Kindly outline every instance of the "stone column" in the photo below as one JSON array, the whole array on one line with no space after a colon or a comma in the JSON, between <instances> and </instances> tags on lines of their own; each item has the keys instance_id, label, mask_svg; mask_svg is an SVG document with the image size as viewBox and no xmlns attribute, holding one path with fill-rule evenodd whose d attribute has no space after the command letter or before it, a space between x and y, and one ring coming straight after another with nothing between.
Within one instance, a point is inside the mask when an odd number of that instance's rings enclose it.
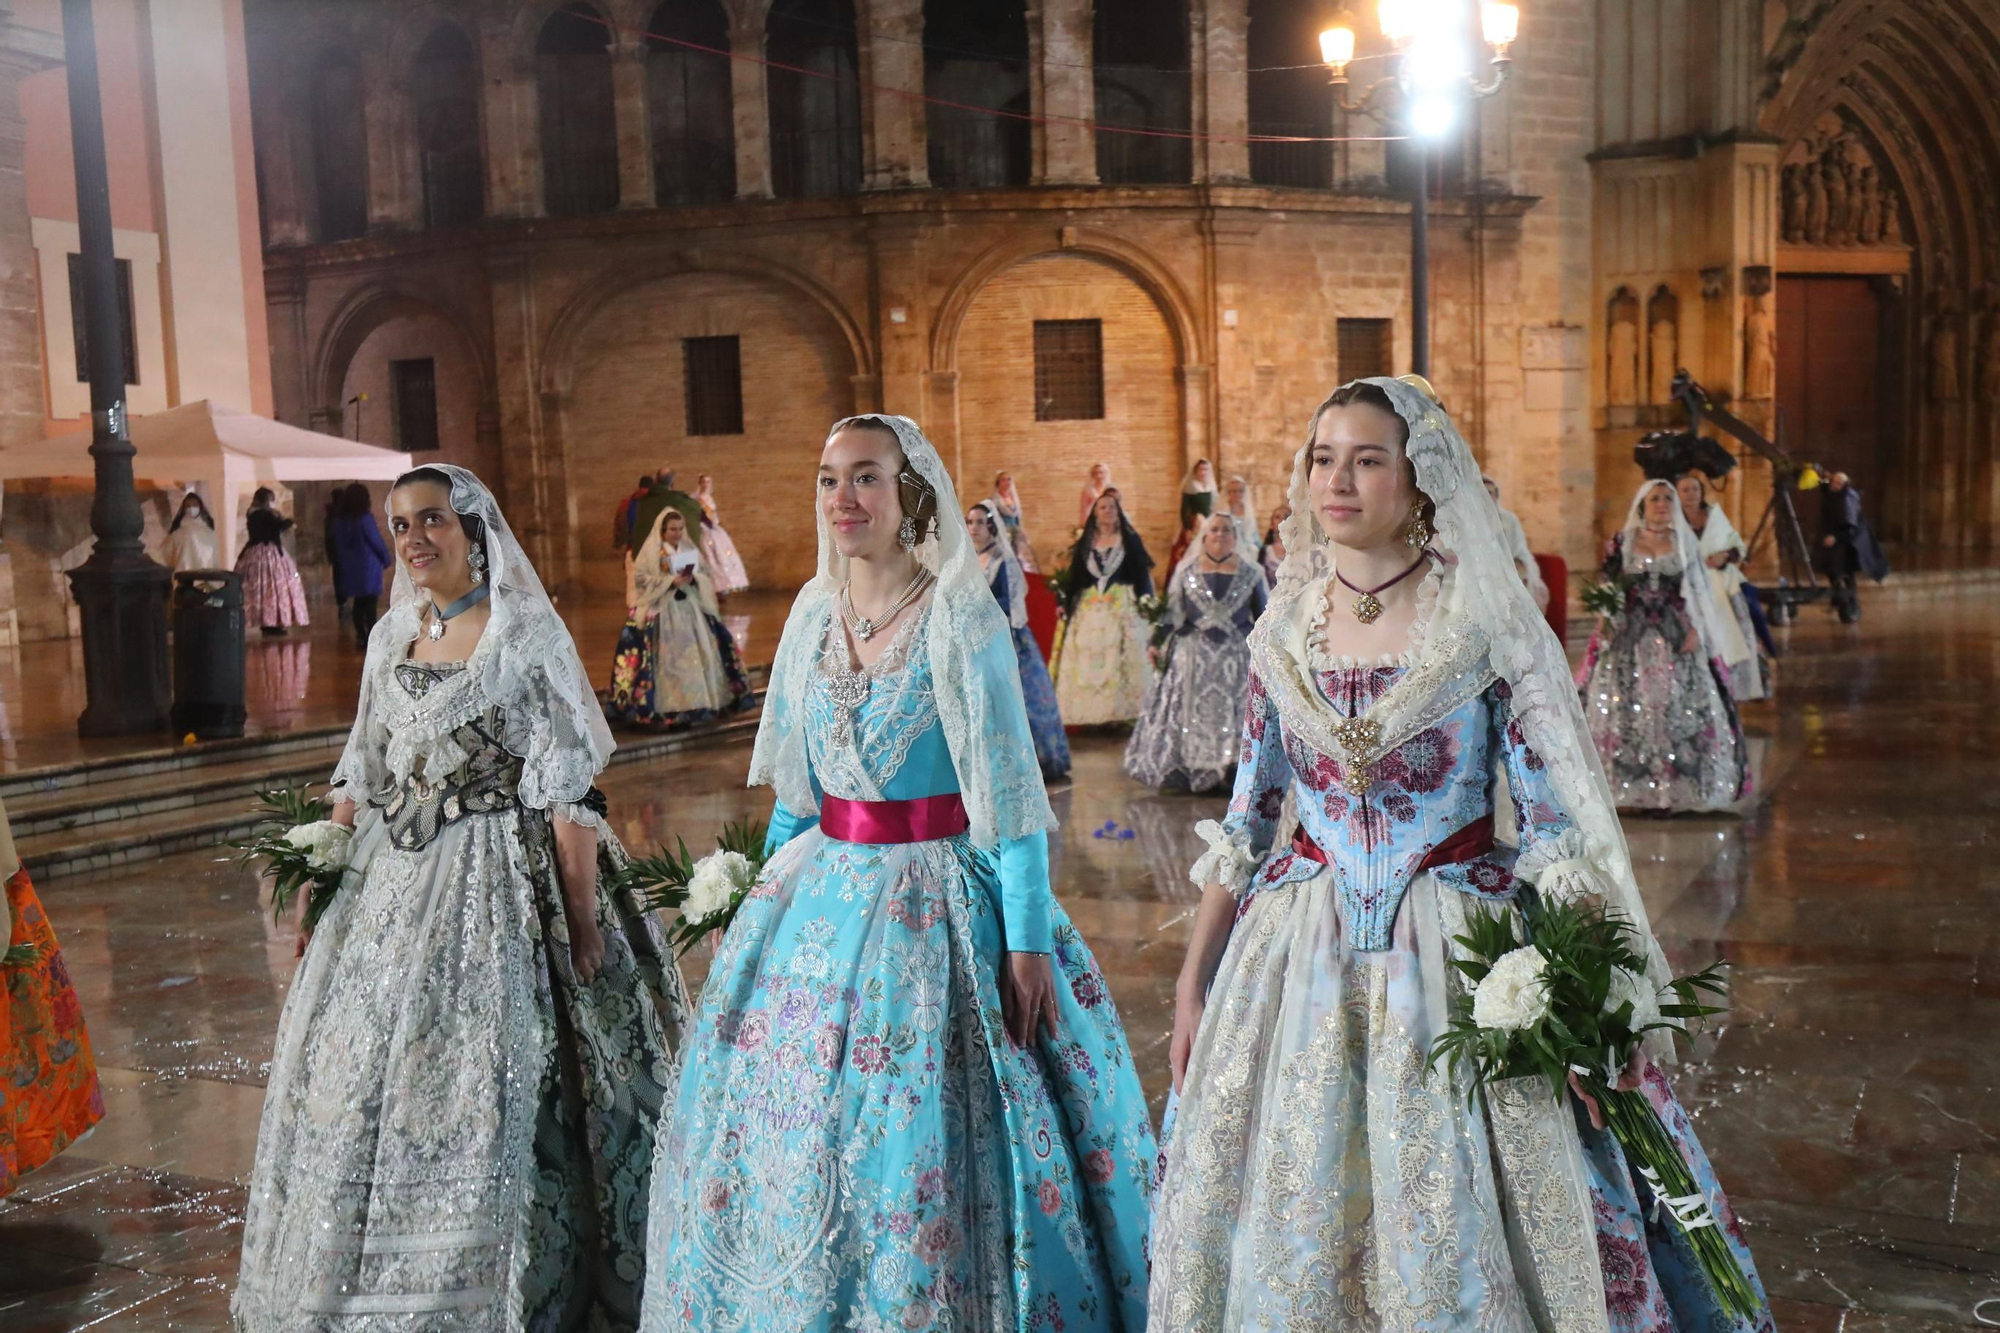
<instances>
[{"instance_id":1,"label":"stone column","mask_svg":"<svg viewBox=\"0 0 2000 1333\"><path fill-rule=\"evenodd\" d=\"M309 414L317 388L310 382L312 371L305 321L306 284L302 271L288 263L267 265L264 284L269 337L274 417L290 425L309 427Z\"/></svg>"},{"instance_id":2,"label":"stone column","mask_svg":"<svg viewBox=\"0 0 2000 1333\"><path fill-rule=\"evenodd\" d=\"M929 357L930 311L933 303L927 291L922 251L924 229L899 216L873 218L869 232L876 327L873 331L882 410L913 416L924 409L924 375Z\"/></svg>"},{"instance_id":3,"label":"stone column","mask_svg":"<svg viewBox=\"0 0 2000 1333\"><path fill-rule=\"evenodd\" d=\"M262 185L261 196L264 246L275 247L306 244L311 238L304 173L311 158L303 118L278 79L254 83L253 142Z\"/></svg>"},{"instance_id":4,"label":"stone column","mask_svg":"<svg viewBox=\"0 0 2000 1333\"><path fill-rule=\"evenodd\" d=\"M13 25L7 0L0 0L0 447L41 439L45 410L38 283L31 235L24 161L26 133L17 90L26 76L61 64L61 42L55 34Z\"/></svg>"},{"instance_id":5,"label":"stone column","mask_svg":"<svg viewBox=\"0 0 2000 1333\"><path fill-rule=\"evenodd\" d=\"M874 190L928 186L926 104L913 98L897 95L890 90L924 88L923 0L877 0L868 7L868 19L859 40L859 69L863 87L864 149L863 189Z\"/></svg>"},{"instance_id":6,"label":"stone column","mask_svg":"<svg viewBox=\"0 0 2000 1333\"><path fill-rule=\"evenodd\" d=\"M1031 105L1035 114L1053 119L1033 125L1034 184L1042 185L1098 183L1095 134L1086 124L1095 120L1093 56L1094 40L1091 0L1041 0L1030 5L1026 14L1030 48Z\"/></svg>"},{"instance_id":7,"label":"stone column","mask_svg":"<svg viewBox=\"0 0 2000 1333\"><path fill-rule=\"evenodd\" d=\"M959 373L953 371L929 371L923 376L926 398L922 420L928 434L951 469L954 477L963 477L962 440L958 417L958 395Z\"/></svg>"},{"instance_id":8,"label":"stone column","mask_svg":"<svg viewBox=\"0 0 2000 1333\"><path fill-rule=\"evenodd\" d=\"M497 250L488 259L499 443L506 460L500 497L514 529L552 592L574 582L577 572L577 540L568 510L567 470L562 432L562 392L545 384L537 352L545 333L537 318L537 272L531 247L521 246Z\"/></svg>"},{"instance_id":9,"label":"stone column","mask_svg":"<svg viewBox=\"0 0 2000 1333\"><path fill-rule=\"evenodd\" d=\"M416 146L414 90L406 73L389 68L381 51L367 52L363 69L364 106L363 113L366 144L368 228L370 232L418 230L422 224L422 181Z\"/></svg>"},{"instance_id":10,"label":"stone column","mask_svg":"<svg viewBox=\"0 0 2000 1333\"><path fill-rule=\"evenodd\" d=\"M622 41L612 52L612 66L620 188L620 210L645 210L657 207L647 94L647 52L642 42Z\"/></svg>"},{"instance_id":11,"label":"stone column","mask_svg":"<svg viewBox=\"0 0 2000 1333\"><path fill-rule=\"evenodd\" d=\"M1197 134L1232 136L1219 139L1197 139L1193 144L1193 180L1204 183L1247 183L1250 179L1248 144L1240 137L1248 133L1247 37L1249 25L1248 0L1210 0L1190 6L1193 97L1191 124Z\"/></svg>"},{"instance_id":12,"label":"stone column","mask_svg":"<svg viewBox=\"0 0 2000 1333\"><path fill-rule=\"evenodd\" d=\"M730 61L732 86L734 143L736 159L737 197L741 200L762 200L772 198L770 123L765 67L755 62L764 57L766 35L763 4L749 6L753 12L731 23L731 50L741 58Z\"/></svg>"},{"instance_id":13,"label":"stone column","mask_svg":"<svg viewBox=\"0 0 2000 1333\"><path fill-rule=\"evenodd\" d=\"M538 217L544 214L538 99L533 56L517 53L505 18L496 16L482 24L480 35L483 82L482 108L488 217Z\"/></svg>"},{"instance_id":14,"label":"stone column","mask_svg":"<svg viewBox=\"0 0 2000 1333\"><path fill-rule=\"evenodd\" d=\"M1182 394L1182 414L1183 456L1176 465L1183 470L1196 458L1214 458L1212 420L1212 367L1204 364L1184 364L1176 368L1176 377Z\"/></svg>"}]
</instances>

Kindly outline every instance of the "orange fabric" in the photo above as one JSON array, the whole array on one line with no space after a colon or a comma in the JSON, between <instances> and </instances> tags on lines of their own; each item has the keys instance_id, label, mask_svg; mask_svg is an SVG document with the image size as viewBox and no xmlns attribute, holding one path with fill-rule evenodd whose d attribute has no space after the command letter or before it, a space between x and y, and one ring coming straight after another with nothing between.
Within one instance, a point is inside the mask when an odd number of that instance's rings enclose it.
<instances>
[{"instance_id":1,"label":"orange fabric","mask_svg":"<svg viewBox=\"0 0 2000 1333\"><path fill-rule=\"evenodd\" d=\"M32 965L0 968L0 1078L0 1198L10 1194L23 1176L48 1162L98 1122L105 1114L102 1094L79 1002L54 934L25 869L21 869L5 885L13 926L10 946L35 945L41 953Z\"/></svg>"}]
</instances>

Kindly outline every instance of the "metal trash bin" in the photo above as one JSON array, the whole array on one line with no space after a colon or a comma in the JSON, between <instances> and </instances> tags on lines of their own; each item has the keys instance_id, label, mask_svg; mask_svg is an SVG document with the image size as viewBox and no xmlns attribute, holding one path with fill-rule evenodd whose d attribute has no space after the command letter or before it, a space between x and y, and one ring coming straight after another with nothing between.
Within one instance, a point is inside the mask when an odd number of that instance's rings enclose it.
<instances>
[{"instance_id":1,"label":"metal trash bin","mask_svg":"<svg viewBox=\"0 0 2000 1333\"><path fill-rule=\"evenodd\" d=\"M193 570L175 574L171 611L173 638L173 700L170 717L176 738L190 734L204 740L243 736L245 724L245 624L241 577L229 570Z\"/></svg>"}]
</instances>

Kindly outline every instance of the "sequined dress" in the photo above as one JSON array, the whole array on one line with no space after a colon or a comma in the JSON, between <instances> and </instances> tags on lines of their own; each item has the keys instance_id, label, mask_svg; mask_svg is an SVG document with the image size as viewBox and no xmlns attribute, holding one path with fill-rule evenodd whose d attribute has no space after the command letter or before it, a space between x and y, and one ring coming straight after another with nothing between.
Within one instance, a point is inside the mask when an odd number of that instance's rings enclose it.
<instances>
[{"instance_id":1,"label":"sequined dress","mask_svg":"<svg viewBox=\"0 0 2000 1333\"><path fill-rule=\"evenodd\" d=\"M1137 606L1139 598L1153 595L1152 575L1143 569L1127 568L1130 557L1126 546L1092 550L1084 558L1087 569L1070 571L1069 579L1083 583L1059 630L1051 667L1061 714L1067 724L1079 726L1133 721L1139 715L1152 674L1146 652L1149 629Z\"/></svg>"},{"instance_id":2,"label":"sequined dress","mask_svg":"<svg viewBox=\"0 0 2000 1333\"><path fill-rule=\"evenodd\" d=\"M1037 832L982 851L965 836L876 846L842 841L780 804L773 813L771 862L722 939L701 998L678 1088L660 1129L643 1328L649 1333L830 1333L834 1330L1144 1330L1144 1238L1154 1137L1123 1029L1094 957L1049 891L1046 834ZM957 793L959 784L933 692L925 613L909 620L871 668L856 670L836 618L802 628L822 645L802 708L812 784L819 800L902 801ZM1002 1027L998 973L1007 949L1051 951L1060 1013L1059 1036L1016 1049ZM1010 637L997 634L978 650L978 679L1009 742L990 750L1029 754ZM993 775L997 783L1040 782L1033 772Z\"/></svg>"},{"instance_id":3,"label":"sequined dress","mask_svg":"<svg viewBox=\"0 0 2000 1333\"><path fill-rule=\"evenodd\" d=\"M250 1186L234 1324L246 1333L333 1333L555 1329L628 1330L636 1326L654 1122L674 1068L669 1040L678 1036L686 1000L656 924L629 898L608 889L625 853L589 805L524 806L522 753L574 775L575 761L528 739L549 709L533 696L494 704L465 668L398 661L378 698L395 741L345 788L360 801L350 874L308 946L281 1016ZM602 969L587 986L574 977L553 830L555 818L598 825ZM396 753L408 739L419 758Z\"/></svg>"},{"instance_id":4,"label":"sequined dress","mask_svg":"<svg viewBox=\"0 0 2000 1333\"><path fill-rule=\"evenodd\" d=\"M1606 568L1631 580L1624 610L1590 641L1582 674L1583 701L1592 736L1620 809L1668 811L1711 811L1731 808L1745 793L1748 771L1748 751L1723 664L1685 646L1694 626L1681 597L1682 565L1678 555L1648 556L1635 552L1612 556Z\"/></svg>"},{"instance_id":5,"label":"sequined dress","mask_svg":"<svg viewBox=\"0 0 2000 1333\"><path fill-rule=\"evenodd\" d=\"M1243 560L1235 571L1203 574L1190 566L1180 571L1168 591L1166 663L1147 693L1145 705L1124 753L1126 774L1146 786L1203 792L1221 788L1233 779L1238 755L1241 703L1247 692L1249 657L1247 636L1266 603L1267 588L1260 564Z\"/></svg>"},{"instance_id":6,"label":"sequined dress","mask_svg":"<svg viewBox=\"0 0 2000 1333\"><path fill-rule=\"evenodd\" d=\"M1474 640L1426 641L1425 618L1438 593L1433 573L1409 654L1368 664L1334 656L1323 647L1324 592L1307 592L1278 640L1298 697L1328 729L1395 714L1398 699L1435 699L1366 770L1353 770L1284 720L1262 671L1253 665L1236 787L1216 840L1231 853L1222 880L1242 904L1212 984L1163 1158L1150 1302L1155 1333L1301 1329L1658 1333L1731 1329L1687 1276L1674 1237L1643 1218L1652 1197L1631 1179L1609 1138L1578 1134L1572 1112L1537 1083L1502 1085L1482 1104L1448 1068L1426 1076L1426 1059L1462 980L1447 964L1470 905L1509 905L1544 868L1580 854L1580 837L1542 779L1544 767L1511 717L1511 694ZM1503 790L1511 795L1521 843L1421 870L1436 846L1492 814ZM1728 1225L1736 1221L1663 1077L1648 1087ZM1292 816L1326 858L1324 865L1277 838Z\"/></svg>"}]
</instances>

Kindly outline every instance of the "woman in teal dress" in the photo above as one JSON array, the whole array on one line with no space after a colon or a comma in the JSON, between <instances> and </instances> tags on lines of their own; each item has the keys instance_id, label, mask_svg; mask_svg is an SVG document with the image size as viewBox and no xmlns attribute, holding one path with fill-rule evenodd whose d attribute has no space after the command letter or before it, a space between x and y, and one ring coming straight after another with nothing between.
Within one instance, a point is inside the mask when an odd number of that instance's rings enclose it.
<instances>
[{"instance_id":1,"label":"woman in teal dress","mask_svg":"<svg viewBox=\"0 0 2000 1333\"><path fill-rule=\"evenodd\" d=\"M775 663L749 776L776 789L768 864L720 943L657 1141L642 1329L665 1330L1143 1330L1153 1134L1122 1026L1092 954L1049 892L1047 834L1053 825L1022 700L1011 634L982 574L946 470L913 421L866 415L835 424L819 470L820 571L794 604Z\"/></svg>"}]
</instances>

